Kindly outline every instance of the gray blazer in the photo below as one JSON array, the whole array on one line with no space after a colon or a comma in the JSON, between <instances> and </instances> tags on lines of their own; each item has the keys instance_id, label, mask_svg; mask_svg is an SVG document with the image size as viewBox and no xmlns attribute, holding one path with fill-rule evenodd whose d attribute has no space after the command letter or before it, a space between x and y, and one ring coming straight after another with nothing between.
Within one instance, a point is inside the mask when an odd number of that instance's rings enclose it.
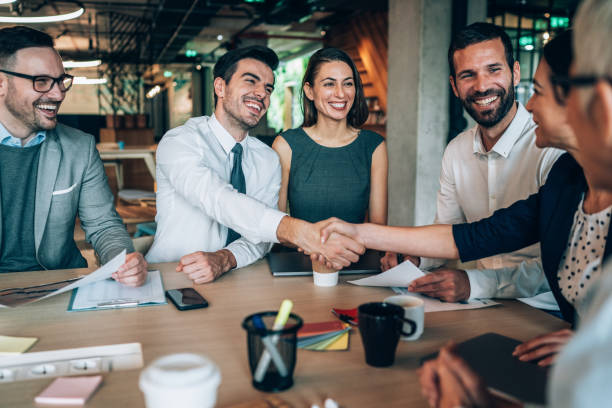
<instances>
[{"instance_id":1,"label":"gray blazer","mask_svg":"<svg viewBox=\"0 0 612 408\"><path fill-rule=\"evenodd\" d=\"M46 269L59 269L87 267L87 262L82 256L73 239L76 217L78 213L87 240L92 244L102 263L109 261L114 256L124 249L133 252L132 242L121 220L114 207L114 199L109 187L103 165L96 148L93 136L59 123L55 129L47 132L46 138L41 146L37 178L34 223L34 233L37 262ZM12 238L2 236L2 217L0 217L0 240Z\"/></svg>"}]
</instances>

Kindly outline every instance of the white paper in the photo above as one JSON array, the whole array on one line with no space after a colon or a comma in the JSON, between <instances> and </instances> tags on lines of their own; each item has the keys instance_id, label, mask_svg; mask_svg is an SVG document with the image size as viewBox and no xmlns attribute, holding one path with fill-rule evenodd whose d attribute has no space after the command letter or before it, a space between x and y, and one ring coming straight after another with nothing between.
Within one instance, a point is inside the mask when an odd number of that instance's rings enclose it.
<instances>
[{"instance_id":1,"label":"white paper","mask_svg":"<svg viewBox=\"0 0 612 408\"><path fill-rule=\"evenodd\" d=\"M499 303L489 299L473 299L466 302L454 303L446 302L416 293L408 291L406 287L393 287L392 290L399 294L414 296L423 300L425 313L430 312L448 311L457 310L465 310L481 308L499 305Z\"/></svg>"},{"instance_id":2,"label":"white paper","mask_svg":"<svg viewBox=\"0 0 612 408\"><path fill-rule=\"evenodd\" d=\"M117 271L121 265L125 264L126 250L124 250L110 261L95 271L89 274L69 285L62 288L43 297L39 300L54 296L79 287L95 282L106 279L111 277L113 273Z\"/></svg>"},{"instance_id":3,"label":"white paper","mask_svg":"<svg viewBox=\"0 0 612 408\"><path fill-rule=\"evenodd\" d=\"M140 304L147 303L166 303L164 293L160 271L149 271L147 277L147 281L142 285L138 287L129 287L121 284L115 281L105 280L98 281L85 286L80 287L77 292L72 307L73 310L89 309L98 307L100 303L110 302L119 300L132 301Z\"/></svg>"},{"instance_id":4,"label":"white paper","mask_svg":"<svg viewBox=\"0 0 612 408\"><path fill-rule=\"evenodd\" d=\"M412 281L425 275L425 273L418 268L411 262L407 260L388 270L379 274L356 280L348 281L350 283L362 286L379 286L388 287L403 286L407 287Z\"/></svg>"}]
</instances>

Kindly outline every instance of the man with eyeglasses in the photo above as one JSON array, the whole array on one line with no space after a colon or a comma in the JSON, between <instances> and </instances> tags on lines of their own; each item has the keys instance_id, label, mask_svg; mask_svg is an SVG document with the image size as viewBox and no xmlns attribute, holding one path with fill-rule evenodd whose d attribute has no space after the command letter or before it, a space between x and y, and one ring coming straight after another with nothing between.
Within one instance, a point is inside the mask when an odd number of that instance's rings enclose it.
<instances>
[{"instance_id":1,"label":"man with eyeglasses","mask_svg":"<svg viewBox=\"0 0 612 408\"><path fill-rule=\"evenodd\" d=\"M114 208L113 199L93 137L80 131L57 123L58 110L73 82L73 77L65 73L59 54L55 51L52 38L46 34L27 27L19 26L0 29L0 215L0 273L8 272L88 267L74 241L73 235L77 213L88 238L104 264L124 249L129 252L125 262L112 277L121 283L131 286L141 285L146 280L147 264L141 253L135 252L130 238Z\"/></svg>"}]
</instances>

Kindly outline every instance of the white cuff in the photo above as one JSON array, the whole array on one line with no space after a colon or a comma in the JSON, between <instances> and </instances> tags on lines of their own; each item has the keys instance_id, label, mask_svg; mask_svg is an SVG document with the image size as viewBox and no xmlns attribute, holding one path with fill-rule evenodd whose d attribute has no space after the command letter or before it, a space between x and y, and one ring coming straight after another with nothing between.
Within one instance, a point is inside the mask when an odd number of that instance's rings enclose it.
<instances>
[{"instance_id":1,"label":"white cuff","mask_svg":"<svg viewBox=\"0 0 612 408\"><path fill-rule=\"evenodd\" d=\"M483 299L495 297L497 286L497 279L494 273L485 273L484 271L477 269L467 269L466 271L470 285L470 295L468 300L477 299Z\"/></svg>"},{"instance_id":2,"label":"white cuff","mask_svg":"<svg viewBox=\"0 0 612 408\"><path fill-rule=\"evenodd\" d=\"M269 208L265 210L265 211L261 219L259 228L260 234L260 241L263 242L279 243L277 235L277 230L280 223L283 217L287 216L287 214L275 209Z\"/></svg>"},{"instance_id":3,"label":"white cuff","mask_svg":"<svg viewBox=\"0 0 612 408\"><path fill-rule=\"evenodd\" d=\"M444 265L445 260L441 259L433 258L421 257L420 260L419 268L423 270L431 270L439 267L443 265Z\"/></svg>"}]
</instances>

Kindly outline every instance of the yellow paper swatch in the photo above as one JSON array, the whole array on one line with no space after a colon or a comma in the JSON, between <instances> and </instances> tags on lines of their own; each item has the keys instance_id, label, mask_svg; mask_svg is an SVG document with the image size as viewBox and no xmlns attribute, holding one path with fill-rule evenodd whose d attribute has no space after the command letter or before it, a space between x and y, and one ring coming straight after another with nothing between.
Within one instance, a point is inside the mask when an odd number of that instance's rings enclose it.
<instances>
[{"instance_id":1,"label":"yellow paper swatch","mask_svg":"<svg viewBox=\"0 0 612 408\"><path fill-rule=\"evenodd\" d=\"M34 345L39 338L20 337L4 336L0 335L0 356L5 355L13 355L22 353L26 351Z\"/></svg>"}]
</instances>

